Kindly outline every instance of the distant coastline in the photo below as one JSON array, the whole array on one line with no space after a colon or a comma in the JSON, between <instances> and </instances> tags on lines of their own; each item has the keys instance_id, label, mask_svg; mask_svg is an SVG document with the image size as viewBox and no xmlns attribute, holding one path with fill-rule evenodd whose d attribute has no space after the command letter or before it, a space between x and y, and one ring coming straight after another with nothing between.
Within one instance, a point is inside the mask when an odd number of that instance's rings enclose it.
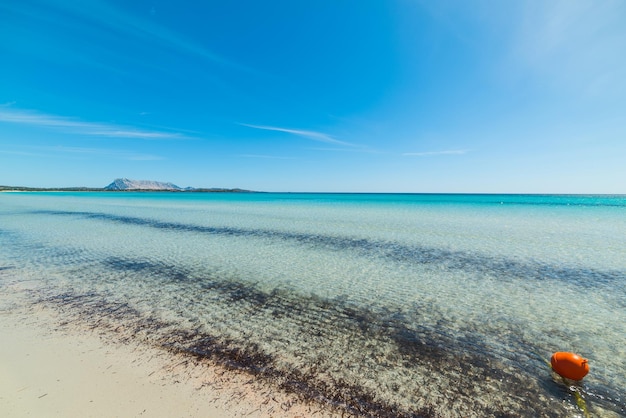
<instances>
[{"instance_id":1,"label":"distant coastline","mask_svg":"<svg viewBox=\"0 0 626 418\"><path fill-rule=\"evenodd\" d=\"M118 190L114 190L102 188L78 187L45 188L35 187L7 186L0 186L0 192L36 192L40 191L51 192L109 192L114 193L123 192L161 192L184 193L263 193L261 192L236 188L232 189L224 188L198 188L183 190L159 189L160 190L150 189L140 189Z\"/></svg>"},{"instance_id":2,"label":"distant coastline","mask_svg":"<svg viewBox=\"0 0 626 418\"><path fill-rule=\"evenodd\" d=\"M124 190L103 188L81 187L67 187L53 188L0 185L0 192L105 192L149 192L196 193L272 193L265 191L248 190L237 188L198 188L176 189L128 189ZM463 192L314 192L288 191L278 193L293 194L317 194L338 195L342 194L361 195L384 195L388 194L401 195L429 195L436 196L440 195L459 196L467 195L480 196L558 196L565 197L569 196L576 197L587 196L610 197L621 197L626 196L626 193L497 193L479 192L475 193Z\"/></svg>"},{"instance_id":3,"label":"distant coastline","mask_svg":"<svg viewBox=\"0 0 626 418\"><path fill-rule=\"evenodd\" d=\"M118 178L104 188L78 187L45 188L39 187L7 186L0 186L0 192L33 192L37 191L60 192L156 192L182 192L227 193L258 193L253 191L237 188L198 188L190 187L182 188L171 183L160 182L148 180L134 180L123 178Z\"/></svg>"}]
</instances>

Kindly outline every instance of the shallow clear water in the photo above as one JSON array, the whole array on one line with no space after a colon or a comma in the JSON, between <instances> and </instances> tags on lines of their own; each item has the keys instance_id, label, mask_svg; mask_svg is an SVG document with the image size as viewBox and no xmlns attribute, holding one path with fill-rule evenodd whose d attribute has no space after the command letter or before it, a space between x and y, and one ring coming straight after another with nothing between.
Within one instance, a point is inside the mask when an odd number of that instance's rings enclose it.
<instances>
[{"instance_id":1,"label":"shallow clear water","mask_svg":"<svg viewBox=\"0 0 626 418\"><path fill-rule=\"evenodd\" d=\"M0 284L31 280L52 301L80 311L90 321L104 313L123 323L132 324L157 344L224 362L279 383L281 387L352 411L381 416L421 415L426 416L576 416L580 413L566 388L554 381L545 362L553 351L575 351L589 359L592 371L581 387L590 410L596 415L623 416L626 411L626 196L423 195L327 194L109 193L41 193L0 193Z\"/></svg>"}]
</instances>

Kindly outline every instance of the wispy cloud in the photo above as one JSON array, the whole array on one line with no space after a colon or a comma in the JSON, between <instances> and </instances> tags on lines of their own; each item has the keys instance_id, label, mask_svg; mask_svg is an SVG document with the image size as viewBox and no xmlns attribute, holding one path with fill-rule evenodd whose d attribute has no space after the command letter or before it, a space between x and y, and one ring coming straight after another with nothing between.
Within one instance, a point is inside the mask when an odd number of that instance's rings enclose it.
<instances>
[{"instance_id":1,"label":"wispy cloud","mask_svg":"<svg viewBox=\"0 0 626 418\"><path fill-rule=\"evenodd\" d=\"M88 3L76 2L64 2L58 6L92 21L101 26L107 27L116 32L139 39L176 51L199 57L210 62L246 72L255 72L253 70L230 60L221 55L216 53L196 40L185 36L163 25L158 24L156 20L147 18L137 14L130 13L122 8L114 6L111 2L94 0ZM150 11L150 16L154 16L157 12L154 6Z\"/></svg>"},{"instance_id":2,"label":"wispy cloud","mask_svg":"<svg viewBox=\"0 0 626 418\"><path fill-rule=\"evenodd\" d=\"M184 135L176 132L171 132L147 130L129 126L120 125L96 122L87 122L72 118L61 116L45 114L33 111L25 110L4 109L0 108L0 122L12 123L33 126L39 126L52 129L60 130L67 133L114 138L162 139L184 139Z\"/></svg>"},{"instance_id":3,"label":"wispy cloud","mask_svg":"<svg viewBox=\"0 0 626 418\"><path fill-rule=\"evenodd\" d=\"M104 157L108 157L118 159L136 161L150 161L163 160L163 157L151 154L146 154L125 150L121 150L97 148L61 146L32 146L21 148L27 151L13 150L15 151L4 150L0 150L0 153L35 157L56 158L63 156L70 158L95 156L99 158Z\"/></svg>"},{"instance_id":4,"label":"wispy cloud","mask_svg":"<svg viewBox=\"0 0 626 418\"><path fill-rule=\"evenodd\" d=\"M622 49L626 38L623 20L626 10L626 3L622 1L595 2L591 0L575 1L559 0L546 2L522 2L523 8L516 14L512 43L508 49L512 55L511 66L543 76L548 76L560 85L573 86L578 91L601 89L603 93L622 94L626 88L624 77L626 73L626 59L624 55L615 52Z\"/></svg>"},{"instance_id":5,"label":"wispy cloud","mask_svg":"<svg viewBox=\"0 0 626 418\"><path fill-rule=\"evenodd\" d=\"M89 17L102 23L110 26L121 32L126 32L141 37L147 37L179 50L200 56L216 63L225 64L232 66L237 66L221 56L214 53L208 49L193 41L188 39L169 29L163 26L156 24L151 21L129 14L107 2L96 2L97 8L93 8L93 3L87 6L81 7L80 12Z\"/></svg>"},{"instance_id":6,"label":"wispy cloud","mask_svg":"<svg viewBox=\"0 0 626 418\"><path fill-rule=\"evenodd\" d=\"M341 148L319 147L312 147L307 149L315 151L329 152L350 153L376 154L388 154L388 151L382 151L365 146L358 146L354 145L353 147L347 148L343 147Z\"/></svg>"},{"instance_id":7,"label":"wispy cloud","mask_svg":"<svg viewBox=\"0 0 626 418\"><path fill-rule=\"evenodd\" d=\"M50 151L54 151L64 153L88 155L99 156L99 157L106 156L120 159L138 161L148 161L163 160L164 158L156 155L139 153L132 151L96 148L76 147L58 146L56 147L44 147Z\"/></svg>"},{"instance_id":8,"label":"wispy cloud","mask_svg":"<svg viewBox=\"0 0 626 418\"><path fill-rule=\"evenodd\" d=\"M25 151L14 151L10 150L0 149L0 154L17 155L21 156L34 157L49 157L49 155L47 154L41 153L37 153Z\"/></svg>"},{"instance_id":9,"label":"wispy cloud","mask_svg":"<svg viewBox=\"0 0 626 418\"><path fill-rule=\"evenodd\" d=\"M404 156L413 156L422 157L429 156L452 155L460 155L465 154L469 151L467 150L446 150L442 151L438 151L418 152L409 152L401 154Z\"/></svg>"},{"instance_id":10,"label":"wispy cloud","mask_svg":"<svg viewBox=\"0 0 626 418\"><path fill-rule=\"evenodd\" d=\"M238 157L248 158L269 159L281 159L286 160L295 159L294 157L276 156L272 155L254 154L239 154Z\"/></svg>"},{"instance_id":11,"label":"wispy cloud","mask_svg":"<svg viewBox=\"0 0 626 418\"><path fill-rule=\"evenodd\" d=\"M5 11L19 18L9 23L8 32L16 31L16 41L6 46L19 54L33 54L37 57L55 62L60 61L74 65L86 66L123 77L135 78L137 74L133 67L140 67L160 71L170 75L181 76L172 66L161 64L166 55L178 60L192 58L194 66L204 64L203 80L227 87L226 81L214 69L219 68L259 76L265 76L261 72L231 59L222 53L218 53L211 42L196 36L190 36L163 23L163 19L154 18L154 13L142 12L142 8L119 6L108 0L92 0L88 2L59 0L50 0L40 4L30 1L0 2L0 15ZM32 26L53 34L45 39L37 39L39 31L28 30ZM89 39L87 43L67 42L65 36ZM29 45L41 45L45 43L46 47L29 47ZM155 59L147 59L151 54Z\"/></svg>"},{"instance_id":12,"label":"wispy cloud","mask_svg":"<svg viewBox=\"0 0 626 418\"><path fill-rule=\"evenodd\" d=\"M338 145L347 146L356 146L350 143L338 140L327 134L315 131L303 130L271 126L260 125L244 124L240 125L256 129L280 132L288 133L316 141Z\"/></svg>"}]
</instances>

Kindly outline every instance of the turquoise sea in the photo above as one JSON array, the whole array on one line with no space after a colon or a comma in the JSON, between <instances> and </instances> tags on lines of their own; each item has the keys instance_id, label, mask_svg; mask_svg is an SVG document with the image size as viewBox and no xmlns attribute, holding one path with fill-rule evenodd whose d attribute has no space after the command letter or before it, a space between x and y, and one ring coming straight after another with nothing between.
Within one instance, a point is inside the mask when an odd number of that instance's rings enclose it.
<instances>
[{"instance_id":1,"label":"turquoise sea","mask_svg":"<svg viewBox=\"0 0 626 418\"><path fill-rule=\"evenodd\" d=\"M29 192L0 194L0 290L26 282L34 303L51 305L96 327L106 321L110 329L131 329L133 337L165 349L202 357L267 380L275 387L362 416L484 417L488 416L567 417L583 416L571 391L581 393L591 416L626 416L626 196L381 194L176 193ZM580 385L567 386L554 377L546 363L554 351L574 351L589 359L591 372Z\"/></svg>"}]
</instances>

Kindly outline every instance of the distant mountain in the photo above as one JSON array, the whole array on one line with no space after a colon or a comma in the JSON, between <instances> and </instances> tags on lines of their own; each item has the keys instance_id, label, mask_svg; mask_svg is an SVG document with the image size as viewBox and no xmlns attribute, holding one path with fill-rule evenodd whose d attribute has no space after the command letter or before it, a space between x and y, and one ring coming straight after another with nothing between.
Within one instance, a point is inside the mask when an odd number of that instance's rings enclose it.
<instances>
[{"instance_id":1,"label":"distant mountain","mask_svg":"<svg viewBox=\"0 0 626 418\"><path fill-rule=\"evenodd\" d=\"M178 186L168 182L161 182L145 180L134 180L123 178L116 179L110 184L103 189L108 190L116 190L120 191L131 190L157 190L176 191L191 190L191 188L184 189Z\"/></svg>"},{"instance_id":2,"label":"distant mountain","mask_svg":"<svg viewBox=\"0 0 626 418\"><path fill-rule=\"evenodd\" d=\"M248 190L236 188L231 189L223 188L198 188L190 187L182 188L174 184L167 182L162 182L143 180L134 180L123 178L118 178L104 188L78 187L45 188L35 187L7 186L0 185L0 192L7 191L69 191L73 192L80 191L90 192L115 191L161 191L184 192L207 192L246 193L260 193Z\"/></svg>"}]
</instances>

